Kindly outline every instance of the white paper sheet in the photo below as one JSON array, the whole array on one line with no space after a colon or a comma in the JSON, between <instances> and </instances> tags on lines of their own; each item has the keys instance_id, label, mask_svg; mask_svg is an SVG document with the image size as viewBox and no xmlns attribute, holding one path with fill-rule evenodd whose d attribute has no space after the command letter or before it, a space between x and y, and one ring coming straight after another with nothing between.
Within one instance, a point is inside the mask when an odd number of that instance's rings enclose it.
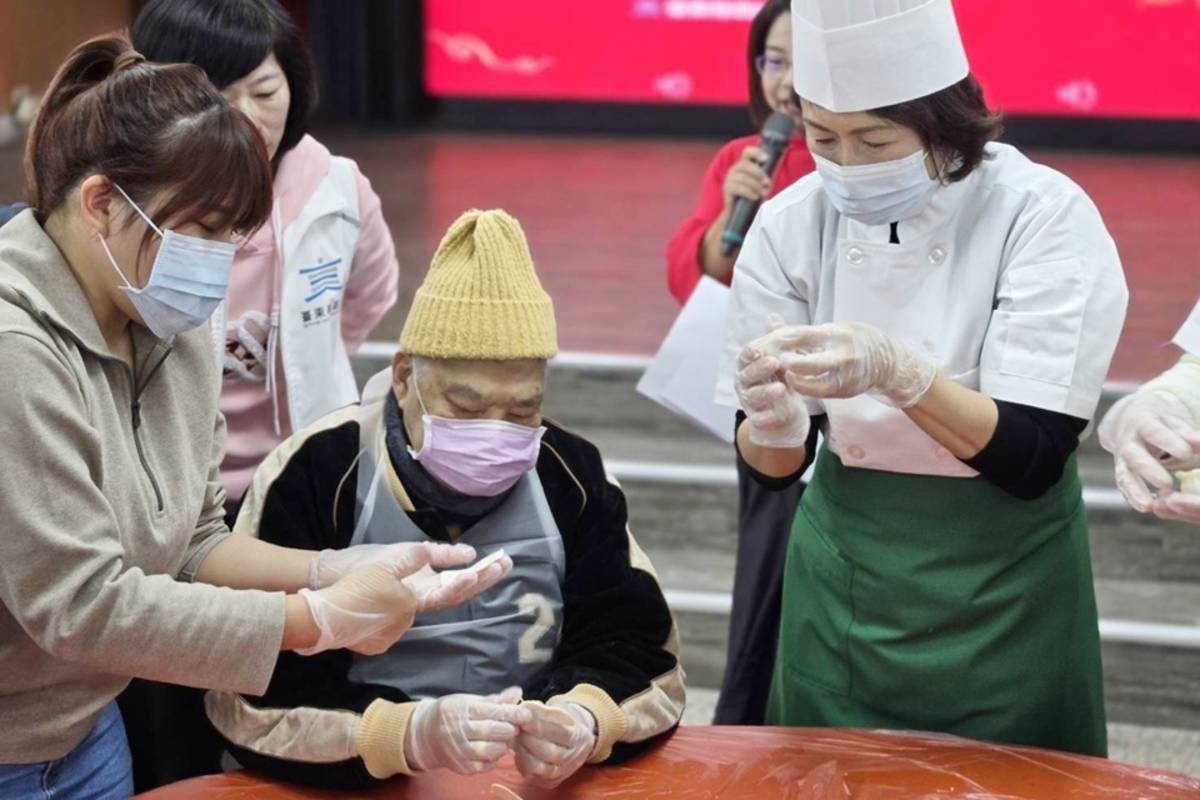
<instances>
[{"instance_id":1,"label":"white paper sheet","mask_svg":"<svg viewBox=\"0 0 1200 800\"><path fill-rule=\"evenodd\" d=\"M730 288L705 275L676 319L651 364L636 387L640 393L728 443L733 441L734 411L713 401L721 352L724 344L726 315L729 304Z\"/></svg>"}]
</instances>

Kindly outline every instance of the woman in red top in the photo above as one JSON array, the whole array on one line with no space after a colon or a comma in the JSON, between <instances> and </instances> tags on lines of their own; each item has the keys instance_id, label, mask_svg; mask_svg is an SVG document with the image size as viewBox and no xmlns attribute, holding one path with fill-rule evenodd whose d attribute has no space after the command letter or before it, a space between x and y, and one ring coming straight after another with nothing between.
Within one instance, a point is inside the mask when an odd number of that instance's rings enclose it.
<instances>
[{"instance_id":1,"label":"woman in red top","mask_svg":"<svg viewBox=\"0 0 1200 800\"><path fill-rule=\"evenodd\" d=\"M694 212L679 227L667 246L668 284L670 291L681 305L686 301L703 275L707 274L728 284L731 279L735 258L720 256L720 239L738 196L758 202L769 198L814 169L814 163L805 145L799 104L792 88L791 52L792 48L789 0L769 0L753 20L749 38L750 114L756 128L761 128L771 112L783 112L792 117L796 124L795 135L779 162L773 176L768 177L761 167L767 156L760 147L758 133L732 140L722 147L708 167Z\"/></svg>"},{"instance_id":2,"label":"woman in red top","mask_svg":"<svg viewBox=\"0 0 1200 800\"><path fill-rule=\"evenodd\" d=\"M795 119L796 133L770 178L761 167L765 157L756 134L735 139L723 146L707 169L694 213L683 222L667 246L668 288L680 303L685 303L704 273L729 284L736 259L720 255L720 239L738 196L762 202L815 168L805 144L799 104L792 87L792 44L789 0L769 0L755 17L749 33L750 113L756 127L761 128L767 117L777 110ZM788 535L804 484L797 483L781 491L770 491L744 473L744 466L739 458L739 538L726 670L715 719L717 724L762 724L775 659L780 615L783 567Z\"/></svg>"}]
</instances>

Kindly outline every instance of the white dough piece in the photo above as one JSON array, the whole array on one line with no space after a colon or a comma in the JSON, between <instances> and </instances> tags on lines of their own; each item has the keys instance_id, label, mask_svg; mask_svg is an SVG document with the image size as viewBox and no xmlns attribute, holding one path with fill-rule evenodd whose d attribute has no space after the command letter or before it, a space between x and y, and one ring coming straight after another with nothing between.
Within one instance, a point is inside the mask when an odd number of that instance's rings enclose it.
<instances>
[{"instance_id":1,"label":"white dough piece","mask_svg":"<svg viewBox=\"0 0 1200 800\"><path fill-rule=\"evenodd\" d=\"M505 555L505 551L500 549L481 559L473 565L460 569L445 570L439 573L442 586L449 586L462 575L466 573L474 573L478 574L485 570L492 565L498 563Z\"/></svg>"},{"instance_id":2,"label":"white dough piece","mask_svg":"<svg viewBox=\"0 0 1200 800\"><path fill-rule=\"evenodd\" d=\"M1193 469L1191 470L1179 471L1175 473L1175 477L1179 481L1181 494L1200 495L1200 469Z\"/></svg>"},{"instance_id":3,"label":"white dough piece","mask_svg":"<svg viewBox=\"0 0 1200 800\"><path fill-rule=\"evenodd\" d=\"M469 567L472 571L481 572L499 561L505 556L505 552L502 548L485 557Z\"/></svg>"}]
</instances>

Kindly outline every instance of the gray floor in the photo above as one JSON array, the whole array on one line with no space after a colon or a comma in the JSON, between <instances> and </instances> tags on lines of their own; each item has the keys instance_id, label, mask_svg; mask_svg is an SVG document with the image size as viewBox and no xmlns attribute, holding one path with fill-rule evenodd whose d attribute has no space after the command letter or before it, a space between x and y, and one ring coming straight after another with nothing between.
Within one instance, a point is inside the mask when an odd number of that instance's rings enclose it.
<instances>
[{"instance_id":1,"label":"gray floor","mask_svg":"<svg viewBox=\"0 0 1200 800\"><path fill-rule=\"evenodd\" d=\"M1111 759L1137 765L1179 772L1200 778L1200 732L1111 723L1108 727ZM715 709L718 692L710 689L688 688L688 705L683 718L684 725L706 725L710 723Z\"/></svg>"}]
</instances>

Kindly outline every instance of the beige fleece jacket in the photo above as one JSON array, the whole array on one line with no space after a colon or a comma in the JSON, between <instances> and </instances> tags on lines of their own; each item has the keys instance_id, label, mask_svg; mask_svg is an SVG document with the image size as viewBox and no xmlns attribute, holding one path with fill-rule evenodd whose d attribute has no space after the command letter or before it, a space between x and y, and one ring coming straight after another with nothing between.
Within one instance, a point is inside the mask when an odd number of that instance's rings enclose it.
<instances>
[{"instance_id":1,"label":"beige fleece jacket","mask_svg":"<svg viewBox=\"0 0 1200 800\"><path fill-rule=\"evenodd\" d=\"M39 762L63 757L91 730L101 710L135 677L252 693L266 690L284 633L284 594L233 590L188 583L208 551L226 536L218 474L225 428L217 409L218 384L212 341L205 327L176 337L172 349L135 325L136 369L111 355L75 277L60 253L28 209L0 230L0 509L0 764Z\"/></svg>"}]
</instances>

